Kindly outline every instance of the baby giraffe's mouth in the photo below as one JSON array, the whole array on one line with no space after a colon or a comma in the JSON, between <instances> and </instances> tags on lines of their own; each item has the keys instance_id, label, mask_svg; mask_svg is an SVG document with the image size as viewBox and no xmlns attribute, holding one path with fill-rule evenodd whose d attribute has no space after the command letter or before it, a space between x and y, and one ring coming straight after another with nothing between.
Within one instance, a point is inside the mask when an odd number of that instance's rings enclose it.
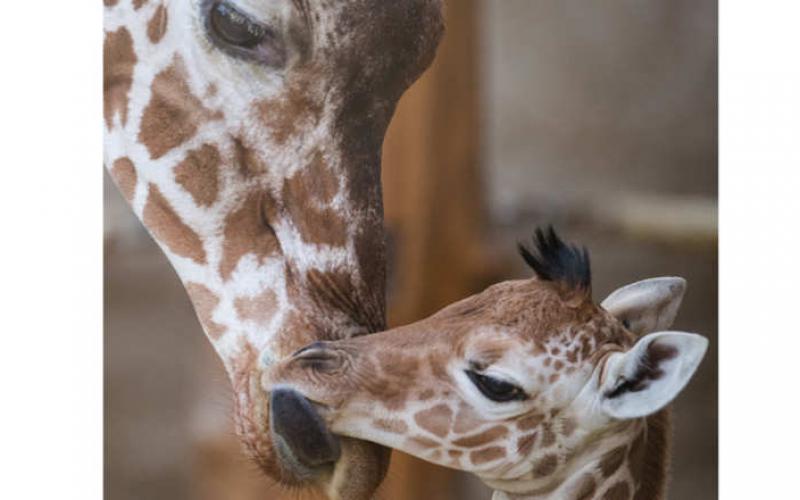
<instances>
[{"instance_id":1,"label":"baby giraffe's mouth","mask_svg":"<svg viewBox=\"0 0 800 500\"><path fill-rule=\"evenodd\" d=\"M332 471L341 454L339 438L331 433L313 403L298 392L289 388L274 388L270 394L270 427L275 448L282 463L291 467L293 474L300 479L312 479L327 471Z\"/></svg>"}]
</instances>

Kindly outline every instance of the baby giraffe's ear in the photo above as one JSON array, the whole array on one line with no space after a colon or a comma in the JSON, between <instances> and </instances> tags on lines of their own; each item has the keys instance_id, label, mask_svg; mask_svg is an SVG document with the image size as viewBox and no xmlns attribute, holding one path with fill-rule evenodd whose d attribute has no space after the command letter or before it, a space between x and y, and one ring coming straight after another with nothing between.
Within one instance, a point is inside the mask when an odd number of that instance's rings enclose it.
<instances>
[{"instance_id":1,"label":"baby giraffe's ear","mask_svg":"<svg viewBox=\"0 0 800 500\"><path fill-rule=\"evenodd\" d=\"M658 411L671 402L685 386L695 372L707 349L708 340L700 335L680 332L660 332L647 335L640 339L628 352L615 354L608 359L601 387L601 408L606 415L619 419L626 419L643 417Z\"/></svg>"},{"instance_id":2,"label":"baby giraffe's ear","mask_svg":"<svg viewBox=\"0 0 800 500\"><path fill-rule=\"evenodd\" d=\"M620 288L613 292L602 302L601 306L626 325L635 334L640 335L668 329L672 324L676 316L686 289L686 281L679 277L661 277L643 280Z\"/></svg>"}]
</instances>

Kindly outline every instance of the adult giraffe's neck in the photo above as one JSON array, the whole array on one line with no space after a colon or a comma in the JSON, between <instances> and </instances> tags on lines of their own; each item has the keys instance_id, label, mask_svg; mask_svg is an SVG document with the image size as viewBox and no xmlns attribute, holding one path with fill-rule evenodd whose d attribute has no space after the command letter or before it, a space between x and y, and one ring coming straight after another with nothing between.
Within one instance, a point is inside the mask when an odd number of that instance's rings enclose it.
<instances>
[{"instance_id":1,"label":"adult giraffe's neck","mask_svg":"<svg viewBox=\"0 0 800 500\"><path fill-rule=\"evenodd\" d=\"M368 131L353 141L342 128L364 126L365 112L351 118L341 96L318 82L290 76L277 88L265 84L257 98L225 91L229 76L209 69L165 20L188 17L183 2L153 5L117 4L107 11L104 79L106 103L106 166L132 208L166 254L186 288L205 331L233 379L242 357L254 349L261 362L280 358L315 340L339 338L384 329L384 244L380 174L380 140L391 113L391 106L369 115Z\"/></svg>"},{"instance_id":2,"label":"adult giraffe's neck","mask_svg":"<svg viewBox=\"0 0 800 500\"><path fill-rule=\"evenodd\" d=\"M666 484L669 465L671 418L671 410L667 408L637 423L627 426L622 439L617 434L608 447L605 442L599 449L604 450L581 461L577 467L571 468L567 477L560 478L543 488L520 493L518 488L508 487L509 491L495 490L492 500L663 500L666 496Z\"/></svg>"}]
</instances>

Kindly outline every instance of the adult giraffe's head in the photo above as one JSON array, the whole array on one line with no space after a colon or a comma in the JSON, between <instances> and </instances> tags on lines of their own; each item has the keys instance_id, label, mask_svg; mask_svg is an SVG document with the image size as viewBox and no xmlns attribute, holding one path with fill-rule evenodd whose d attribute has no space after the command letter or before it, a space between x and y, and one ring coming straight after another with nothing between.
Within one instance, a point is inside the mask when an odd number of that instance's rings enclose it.
<instances>
[{"instance_id":1,"label":"adult giraffe's head","mask_svg":"<svg viewBox=\"0 0 800 500\"><path fill-rule=\"evenodd\" d=\"M387 452L378 446L345 439L340 443L324 430L270 425L268 387L261 383L264 368L313 340L347 338L384 328L384 242L379 157L384 133L400 96L431 62L442 31L441 0L105 0L104 81L105 165L136 213L161 246L187 288L204 329L224 362L235 389L236 429L253 457L268 474L287 484L322 486L332 497L367 498L385 472Z\"/></svg>"},{"instance_id":2,"label":"adult giraffe's head","mask_svg":"<svg viewBox=\"0 0 800 500\"><path fill-rule=\"evenodd\" d=\"M274 367L271 377L276 401L304 396L334 433L374 441L438 464L472 472L500 492L532 498L630 499L641 488L651 488L639 498L659 498L661 470L644 472L643 448L659 468L663 463L663 419L647 420L662 409L684 388L705 353L707 341L698 335L667 331L676 315L686 285L681 278L653 278L619 289L598 306L591 300L588 252L564 244L553 231L537 231L534 249L521 251L537 275L533 279L501 283L455 304L418 323L362 338L312 344ZM641 479L641 474L651 477L647 486Z\"/></svg>"}]
</instances>

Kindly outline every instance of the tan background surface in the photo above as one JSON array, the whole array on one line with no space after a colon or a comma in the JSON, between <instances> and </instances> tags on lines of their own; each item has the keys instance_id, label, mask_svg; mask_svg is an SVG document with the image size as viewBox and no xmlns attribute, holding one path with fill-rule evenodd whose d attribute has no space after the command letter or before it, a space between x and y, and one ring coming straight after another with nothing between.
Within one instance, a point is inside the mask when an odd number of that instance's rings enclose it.
<instances>
[{"instance_id":1,"label":"tan background surface","mask_svg":"<svg viewBox=\"0 0 800 500\"><path fill-rule=\"evenodd\" d=\"M703 500L717 497L717 427L716 76L716 3L709 0L626 0L590 3L577 0L450 0L449 31L434 69L403 101L385 148L387 222L392 240L390 319L394 324L416 319L497 279L529 275L514 254L514 241L528 235L535 224L553 222L571 239L586 243L592 251L596 298L627 282L655 275L680 275L689 279L689 291L675 327L709 335L712 347L698 374L676 405L674 477L670 499ZM199 326L175 274L108 182L106 197L105 394L105 497L115 500L151 499L246 500L283 498L238 453L228 417L229 397L226 378ZM382 496L387 499L489 499L489 491L473 479L396 455Z\"/></svg>"}]
</instances>

